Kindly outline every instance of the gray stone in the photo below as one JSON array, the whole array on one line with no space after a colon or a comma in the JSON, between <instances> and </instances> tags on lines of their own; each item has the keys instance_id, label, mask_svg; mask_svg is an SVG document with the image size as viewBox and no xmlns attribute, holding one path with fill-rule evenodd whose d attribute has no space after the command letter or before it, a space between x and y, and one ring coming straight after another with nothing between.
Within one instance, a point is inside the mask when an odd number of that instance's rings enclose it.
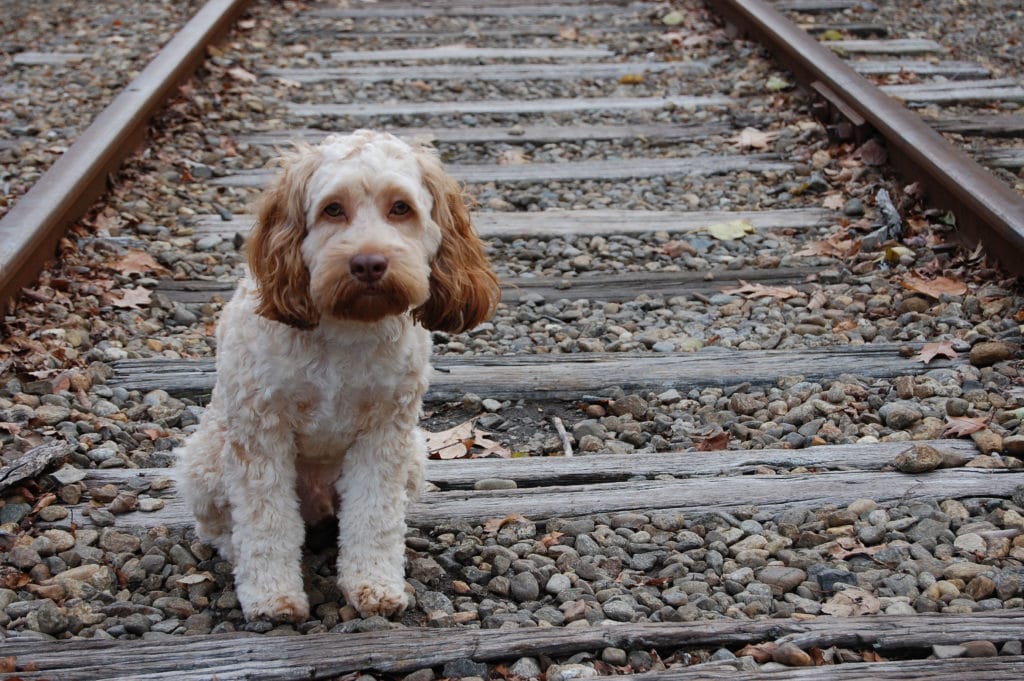
<instances>
[{"instance_id":1,"label":"gray stone","mask_svg":"<svg viewBox=\"0 0 1024 681\"><path fill-rule=\"evenodd\" d=\"M469 658L459 658L446 662L443 668L442 675L449 678L458 678L475 677L486 678L488 670L486 663L476 662Z\"/></svg>"},{"instance_id":2,"label":"gray stone","mask_svg":"<svg viewBox=\"0 0 1024 681\"><path fill-rule=\"evenodd\" d=\"M513 576L510 582L510 593L513 598L519 602L534 601L539 597L540 589L536 578L531 572L522 572Z\"/></svg>"},{"instance_id":3,"label":"gray stone","mask_svg":"<svg viewBox=\"0 0 1024 681\"><path fill-rule=\"evenodd\" d=\"M572 587L569 577L561 573L554 573L545 586L545 591L550 594L556 595Z\"/></svg>"}]
</instances>

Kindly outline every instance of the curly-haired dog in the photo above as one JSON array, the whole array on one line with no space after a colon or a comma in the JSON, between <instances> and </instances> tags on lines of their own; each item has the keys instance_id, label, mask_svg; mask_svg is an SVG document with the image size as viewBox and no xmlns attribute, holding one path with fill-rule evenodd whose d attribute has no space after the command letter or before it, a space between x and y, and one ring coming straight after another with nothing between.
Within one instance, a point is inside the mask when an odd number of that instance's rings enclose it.
<instances>
[{"instance_id":1,"label":"curly-haired dog","mask_svg":"<svg viewBox=\"0 0 1024 681\"><path fill-rule=\"evenodd\" d=\"M237 593L246 617L301 621L310 614L300 564L305 525L337 513L339 525L338 583L348 602L364 616L396 614L405 609L404 542L406 505L422 484L427 447L417 425L428 380L431 330L458 332L475 326L494 312L500 289L472 225L459 185L445 174L435 154L386 134L363 130L347 136L332 136L316 147L301 147L264 195L247 249L251 277L242 280L218 322L217 385L199 428L179 451L179 489L197 521L198 533L234 563Z\"/></svg>"}]
</instances>

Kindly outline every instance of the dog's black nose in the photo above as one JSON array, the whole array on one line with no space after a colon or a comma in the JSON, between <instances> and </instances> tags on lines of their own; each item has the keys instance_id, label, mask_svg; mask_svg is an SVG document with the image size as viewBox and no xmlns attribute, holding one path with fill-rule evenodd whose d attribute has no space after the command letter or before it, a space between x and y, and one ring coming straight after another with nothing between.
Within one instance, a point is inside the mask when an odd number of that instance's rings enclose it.
<instances>
[{"instance_id":1,"label":"dog's black nose","mask_svg":"<svg viewBox=\"0 0 1024 681\"><path fill-rule=\"evenodd\" d=\"M354 256L350 262L350 273L358 280L367 284L371 284L381 279L387 271L388 265L388 260L384 255L373 253L362 253Z\"/></svg>"}]
</instances>

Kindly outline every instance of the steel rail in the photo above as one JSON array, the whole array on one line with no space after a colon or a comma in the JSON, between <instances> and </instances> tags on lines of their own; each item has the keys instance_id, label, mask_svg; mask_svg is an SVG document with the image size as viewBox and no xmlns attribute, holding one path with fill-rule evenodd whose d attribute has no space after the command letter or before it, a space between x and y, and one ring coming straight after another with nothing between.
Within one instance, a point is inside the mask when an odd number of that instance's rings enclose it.
<instances>
[{"instance_id":1,"label":"steel rail","mask_svg":"<svg viewBox=\"0 0 1024 681\"><path fill-rule=\"evenodd\" d=\"M857 73L836 55L766 2L759 0L708 0L709 7L758 42L766 46L803 84L819 94L826 93L834 106L849 117L859 117L885 139L893 165L907 181L920 182L930 202L952 212L956 217L958 234L969 243L981 240L988 254L1013 273L1024 274L1024 198L935 131L916 115Z\"/></svg>"},{"instance_id":2,"label":"steel rail","mask_svg":"<svg viewBox=\"0 0 1024 681\"><path fill-rule=\"evenodd\" d=\"M148 121L181 83L202 63L207 46L223 36L248 4L248 0L209 0L177 33L145 68L95 119L71 146L14 205L0 221L0 308L14 299L21 288L33 280L46 262L54 257L57 244L69 225L81 216L106 189L106 175L115 170L143 139Z\"/></svg>"}]
</instances>

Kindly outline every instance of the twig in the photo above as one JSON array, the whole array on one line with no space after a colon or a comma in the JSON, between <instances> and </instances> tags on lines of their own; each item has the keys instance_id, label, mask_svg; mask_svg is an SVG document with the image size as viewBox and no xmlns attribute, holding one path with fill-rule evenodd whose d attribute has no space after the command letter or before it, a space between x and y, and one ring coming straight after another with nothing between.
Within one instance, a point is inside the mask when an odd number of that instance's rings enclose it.
<instances>
[{"instance_id":1,"label":"twig","mask_svg":"<svg viewBox=\"0 0 1024 681\"><path fill-rule=\"evenodd\" d=\"M562 443L564 457L573 457L573 449L566 430L561 419L556 416L551 416L550 418Z\"/></svg>"}]
</instances>

